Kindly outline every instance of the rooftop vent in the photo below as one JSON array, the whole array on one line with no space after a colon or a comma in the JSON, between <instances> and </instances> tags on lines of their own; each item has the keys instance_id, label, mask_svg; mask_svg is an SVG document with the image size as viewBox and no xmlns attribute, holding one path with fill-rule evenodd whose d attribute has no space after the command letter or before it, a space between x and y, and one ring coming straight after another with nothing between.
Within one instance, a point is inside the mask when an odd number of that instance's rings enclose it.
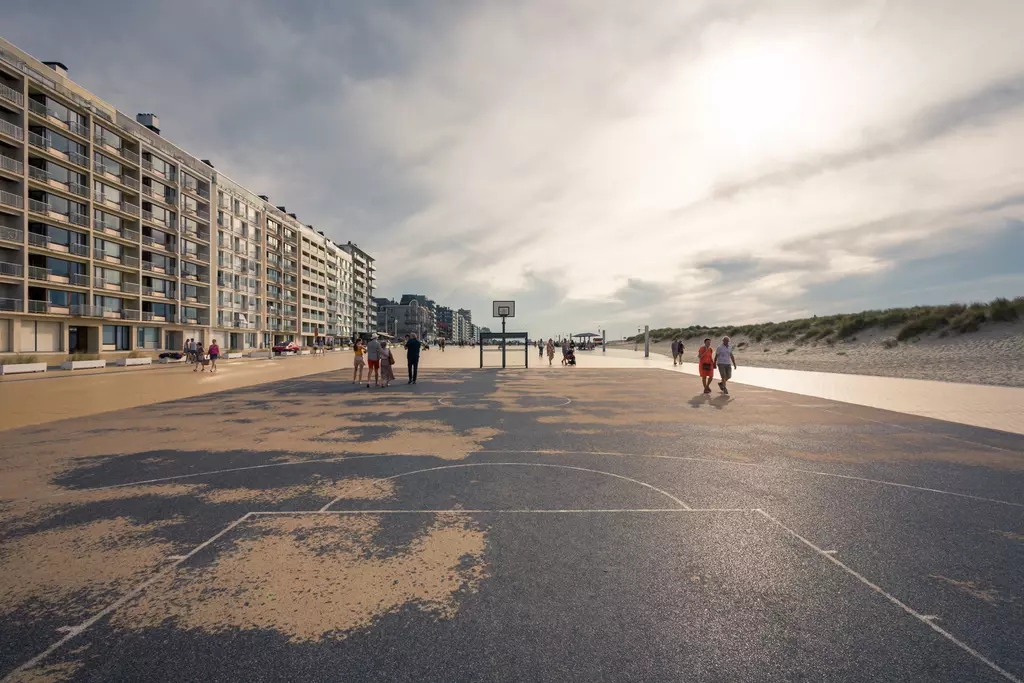
<instances>
[{"instance_id":1,"label":"rooftop vent","mask_svg":"<svg viewBox=\"0 0 1024 683\"><path fill-rule=\"evenodd\" d=\"M270 202L269 201L269 197L266 195L258 195L258 197L264 201Z\"/></svg>"},{"instance_id":2,"label":"rooftop vent","mask_svg":"<svg viewBox=\"0 0 1024 683\"><path fill-rule=\"evenodd\" d=\"M286 212L286 207L283 205L279 205L275 207L277 208L277 209L283 212Z\"/></svg>"},{"instance_id":3,"label":"rooftop vent","mask_svg":"<svg viewBox=\"0 0 1024 683\"><path fill-rule=\"evenodd\" d=\"M297 221L297 215L294 213L288 213L288 217L289 215L292 219L296 219Z\"/></svg>"},{"instance_id":4,"label":"rooftop vent","mask_svg":"<svg viewBox=\"0 0 1024 683\"><path fill-rule=\"evenodd\" d=\"M68 67L61 62L57 61L45 61L44 64L52 69L59 74L63 76L67 76L68 72Z\"/></svg>"},{"instance_id":5,"label":"rooftop vent","mask_svg":"<svg viewBox=\"0 0 1024 683\"><path fill-rule=\"evenodd\" d=\"M205 164L211 168L214 168L214 166L210 160L206 159L202 159L201 161Z\"/></svg>"},{"instance_id":6,"label":"rooftop vent","mask_svg":"<svg viewBox=\"0 0 1024 683\"><path fill-rule=\"evenodd\" d=\"M150 113L138 113L136 117L137 122L159 135L160 134L159 121L157 115Z\"/></svg>"}]
</instances>

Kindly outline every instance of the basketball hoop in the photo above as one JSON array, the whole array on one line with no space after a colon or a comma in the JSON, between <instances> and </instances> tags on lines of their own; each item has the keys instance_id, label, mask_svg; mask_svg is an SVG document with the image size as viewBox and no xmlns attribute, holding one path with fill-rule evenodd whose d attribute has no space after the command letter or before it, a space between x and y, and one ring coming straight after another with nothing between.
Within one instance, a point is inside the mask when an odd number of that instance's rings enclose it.
<instances>
[{"instance_id":1,"label":"basketball hoop","mask_svg":"<svg viewBox=\"0 0 1024 683\"><path fill-rule=\"evenodd\" d=\"M502 368L506 368L506 359L505 355L506 343L506 318L515 317L515 301L509 300L504 301L492 301L492 307L493 317L498 318L500 317L502 321L501 345L502 359ZM483 366L483 351L481 349L481 367Z\"/></svg>"}]
</instances>

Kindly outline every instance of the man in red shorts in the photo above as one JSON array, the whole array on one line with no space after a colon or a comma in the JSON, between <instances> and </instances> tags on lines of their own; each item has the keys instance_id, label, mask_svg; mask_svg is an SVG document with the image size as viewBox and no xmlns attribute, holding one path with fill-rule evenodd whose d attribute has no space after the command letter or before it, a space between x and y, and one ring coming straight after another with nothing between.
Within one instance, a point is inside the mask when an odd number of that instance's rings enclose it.
<instances>
[{"instance_id":1,"label":"man in red shorts","mask_svg":"<svg viewBox=\"0 0 1024 683\"><path fill-rule=\"evenodd\" d=\"M711 390L710 386L714 376L714 351L711 347L711 338L705 338L703 346L698 349L698 360L699 374L702 380L703 388L705 394L710 394Z\"/></svg>"}]
</instances>

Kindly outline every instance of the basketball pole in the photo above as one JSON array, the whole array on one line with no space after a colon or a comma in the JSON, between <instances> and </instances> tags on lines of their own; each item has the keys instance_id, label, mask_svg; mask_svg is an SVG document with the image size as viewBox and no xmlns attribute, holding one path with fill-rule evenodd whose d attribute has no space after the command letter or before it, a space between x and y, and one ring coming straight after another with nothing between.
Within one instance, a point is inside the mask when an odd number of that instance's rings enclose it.
<instances>
[{"instance_id":1,"label":"basketball pole","mask_svg":"<svg viewBox=\"0 0 1024 683\"><path fill-rule=\"evenodd\" d=\"M505 335L506 331L506 316L501 316L502 322L502 368L506 370L506 339Z\"/></svg>"}]
</instances>

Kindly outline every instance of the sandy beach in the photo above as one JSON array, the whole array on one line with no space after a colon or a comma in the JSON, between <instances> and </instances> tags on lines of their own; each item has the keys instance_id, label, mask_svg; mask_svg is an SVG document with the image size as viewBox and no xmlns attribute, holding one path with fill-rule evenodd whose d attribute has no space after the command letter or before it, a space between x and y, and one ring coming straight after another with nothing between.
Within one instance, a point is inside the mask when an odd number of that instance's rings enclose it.
<instances>
[{"instance_id":1,"label":"sandy beach","mask_svg":"<svg viewBox=\"0 0 1024 683\"><path fill-rule=\"evenodd\" d=\"M936 335L926 335L915 341L894 343L898 328L863 330L854 341L840 341L830 345L824 342L800 344L792 342L755 342L740 334L732 339L738 364L760 367L885 376L1018 387L1024 386L1024 322L989 325L976 333L954 334L941 339ZM684 338L686 360L694 361L702 338ZM651 352L671 356L670 341L651 343ZM632 343L620 345L632 349ZM716 346L721 338L712 340Z\"/></svg>"}]
</instances>

